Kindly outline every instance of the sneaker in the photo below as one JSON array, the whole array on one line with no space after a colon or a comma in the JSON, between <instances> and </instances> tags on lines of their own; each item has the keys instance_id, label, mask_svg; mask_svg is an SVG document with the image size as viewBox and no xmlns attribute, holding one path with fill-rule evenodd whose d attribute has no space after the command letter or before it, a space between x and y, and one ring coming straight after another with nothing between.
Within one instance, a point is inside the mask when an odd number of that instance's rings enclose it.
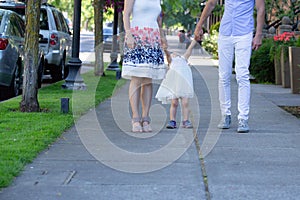
<instances>
[{"instance_id":1,"label":"sneaker","mask_svg":"<svg viewBox=\"0 0 300 200\"><path fill-rule=\"evenodd\" d=\"M240 133L248 133L249 131L248 120L243 119L239 119L237 132Z\"/></svg>"},{"instance_id":2,"label":"sneaker","mask_svg":"<svg viewBox=\"0 0 300 200\"><path fill-rule=\"evenodd\" d=\"M219 124L218 123L218 128L223 129L228 129L230 128L231 120L231 116L229 115L226 115L222 116L222 118Z\"/></svg>"},{"instance_id":3,"label":"sneaker","mask_svg":"<svg viewBox=\"0 0 300 200\"><path fill-rule=\"evenodd\" d=\"M193 127L192 123L188 120L186 120L182 122L182 127L185 128L193 128Z\"/></svg>"},{"instance_id":4,"label":"sneaker","mask_svg":"<svg viewBox=\"0 0 300 200\"><path fill-rule=\"evenodd\" d=\"M176 121L172 120L170 120L167 125L166 128L169 129L173 129L177 128L176 123Z\"/></svg>"}]
</instances>

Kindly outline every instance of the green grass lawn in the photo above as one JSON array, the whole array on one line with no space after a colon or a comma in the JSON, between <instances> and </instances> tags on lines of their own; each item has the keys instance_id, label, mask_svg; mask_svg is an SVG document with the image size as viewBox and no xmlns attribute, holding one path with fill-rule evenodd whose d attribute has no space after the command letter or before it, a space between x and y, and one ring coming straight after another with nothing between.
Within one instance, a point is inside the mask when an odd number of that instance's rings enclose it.
<instances>
[{"instance_id":1,"label":"green grass lawn","mask_svg":"<svg viewBox=\"0 0 300 200\"><path fill-rule=\"evenodd\" d=\"M13 179L21 172L25 165L29 163L42 151L50 146L63 132L71 127L76 119L93 107L111 96L114 90L125 83L124 79L116 80L114 71L106 71L106 76L102 77L95 77L92 71L82 75L84 82L87 86L87 89L82 91L75 91L62 89L61 86L64 81L59 82L40 89L38 93L38 99L42 112L30 113L23 113L19 111L19 105L21 100L21 96L0 103L0 188L9 186ZM70 112L66 114L61 113L61 98L70 98ZM80 104L76 103L76 108L71 107L74 101L80 101Z\"/></svg>"}]
</instances>

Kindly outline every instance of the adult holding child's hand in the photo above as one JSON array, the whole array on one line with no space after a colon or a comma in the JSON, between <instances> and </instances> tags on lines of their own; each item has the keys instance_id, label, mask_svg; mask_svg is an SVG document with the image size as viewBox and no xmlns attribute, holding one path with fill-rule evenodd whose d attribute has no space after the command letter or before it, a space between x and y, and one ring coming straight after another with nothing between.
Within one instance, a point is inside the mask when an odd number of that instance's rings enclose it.
<instances>
[{"instance_id":1,"label":"adult holding child's hand","mask_svg":"<svg viewBox=\"0 0 300 200\"><path fill-rule=\"evenodd\" d=\"M204 33L202 28L200 26L200 28L197 26L194 32L194 40L196 40L198 42L202 41L202 38Z\"/></svg>"},{"instance_id":2,"label":"adult holding child's hand","mask_svg":"<svg viewBox=\"0 0 300 200\"><path fill-rule=\"evenodd\" d=\"M224 8L224 13L220 24L218 40L219 72L219 98L222 117L218 126L221 129L226 129L230 128L231 122L231 85L231 79L233 59L235 62L236 79L238 84L238 124L237 133L244 133L249 132L249 127L248 122L250 106L250 90L249 71L250 59L252 50L256 50L262 45L262 28L264 23L265 13L265 4L264 0L225 0ZM208 0L204 8L195 30L195 40L201 41L203 34L202 26L217 4L218 0ZM256 23L254 23L254 7L256 7ZM256 24L255 36L253 38L254 24Z\"/></svg>"}]
</instances>

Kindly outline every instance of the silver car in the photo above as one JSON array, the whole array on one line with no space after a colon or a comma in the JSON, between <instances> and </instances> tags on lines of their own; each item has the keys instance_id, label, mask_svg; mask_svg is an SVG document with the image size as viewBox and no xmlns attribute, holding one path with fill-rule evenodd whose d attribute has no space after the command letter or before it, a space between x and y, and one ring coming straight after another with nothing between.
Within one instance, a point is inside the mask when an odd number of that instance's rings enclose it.
<instances>
[{"instance_id":1,"label":"silver car","mask_svg":"<svg viewBox=\"0 0 300 200\"><path fill-rule=\"evenodd\" d=\"M16 96L20 94L22 87L23 79L24 47L25 23L21 16L14 12L9 10L0 9L0 68L0 97L7 97ZM39 66L38 71L38 84L40 87L41 83L43 66L43 62L44 64L42 52L40 52Z\"/></svg>"},{"instance_id":2,"label":"silver car","mask_svg":"<svg viewBox=\"0 0 300 200\"><path fill-rule=\"evenodd\" d=\"M56 81L63 79L67 77L68 73L67 63L71 57L72 38L70 30L66 20L61 11L50 5L46 3L42 4L40 12L40 33L43 37L40 41L40 48L44 51L45 55L45 68L43 72L44 75L51 75L52 79ZM0 1L0 8L12 10L23 16L25 16L26 3L20 2L8 1L2 0L4 1Z\"/></svg>"},{"instance_id":3,"label":"silver car","mask_svg":"<svg viewBox=\"0 0 300 200\"><path fill-rule=\"evenodd\" d=\"M44 4L41 6L40 17L40 34L42 34L44 38L45 43L40 43L40 47L44 50L45 54L45 60L46 62L45 67L44 74L50 74L53 80L56 81L63 79L67 77L68 73L67 63L71 57L71 53L72 41L71 33L65 18L61 12L54 7L48 4Z\"/></svg>"},{"instance_id":4,"label":"silver car","mask_svg":"<svg viewBox=\"0 0 300 200\"><path fill-rule=\"evenodd\" d=\"M25 27L23 19L19 15L12 11L0 9L0 62L0 96L7 95L8 92L10 96L15 96L19 94L22 82L23 61L24 53L23 49L24 43L24 37Z\"/></svg>"}]
</instances>

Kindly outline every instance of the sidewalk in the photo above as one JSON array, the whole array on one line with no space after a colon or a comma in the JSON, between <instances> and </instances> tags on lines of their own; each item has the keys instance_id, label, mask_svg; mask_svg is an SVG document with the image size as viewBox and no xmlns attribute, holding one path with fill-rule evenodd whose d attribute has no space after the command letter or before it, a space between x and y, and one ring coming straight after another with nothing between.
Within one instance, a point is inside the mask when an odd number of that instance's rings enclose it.
<instances>
[{"instance_id":1,"label":"sidewalk","mask_svg":"<svg viewBox=\"0 0 300 200\"><path fill-rule=\"evenodd\" d=\"M163 128L168 120L169 105L162 105L153 98L151 110L153 133L135 134L130 132L129 104L128 99L128 83L114 94L112 98L104 102L80 118L76 125L62 135L51 147L40 154L31 164L27 165L23 172L10 187L3 189L0 193L0 200L51 200L55 199L72 200L96 200L142 200L206 200L283 199L300 199L300 120L278 107L278 105L300 105L300 95L291 95L289 90L279 86L269 85L252 84L251 113L249 122L250 132L246 134L237 134L237 110L236 106L237 98L237 86L233 75L232 80L232 127L225 131L215 128L220 118L217 87L217 68L215 62L207 57L202 57L195 49L190 59L194 80L195 96L191 101L190 105L195 128L187 130L182 129L170 130ZM170 48L179 51L185 51L178 44L177 37L171 36L168 40ZM160 83L154 82L154 95ZM179 112L176 120L181 121Z\"/></svg>"}]
</instances>

